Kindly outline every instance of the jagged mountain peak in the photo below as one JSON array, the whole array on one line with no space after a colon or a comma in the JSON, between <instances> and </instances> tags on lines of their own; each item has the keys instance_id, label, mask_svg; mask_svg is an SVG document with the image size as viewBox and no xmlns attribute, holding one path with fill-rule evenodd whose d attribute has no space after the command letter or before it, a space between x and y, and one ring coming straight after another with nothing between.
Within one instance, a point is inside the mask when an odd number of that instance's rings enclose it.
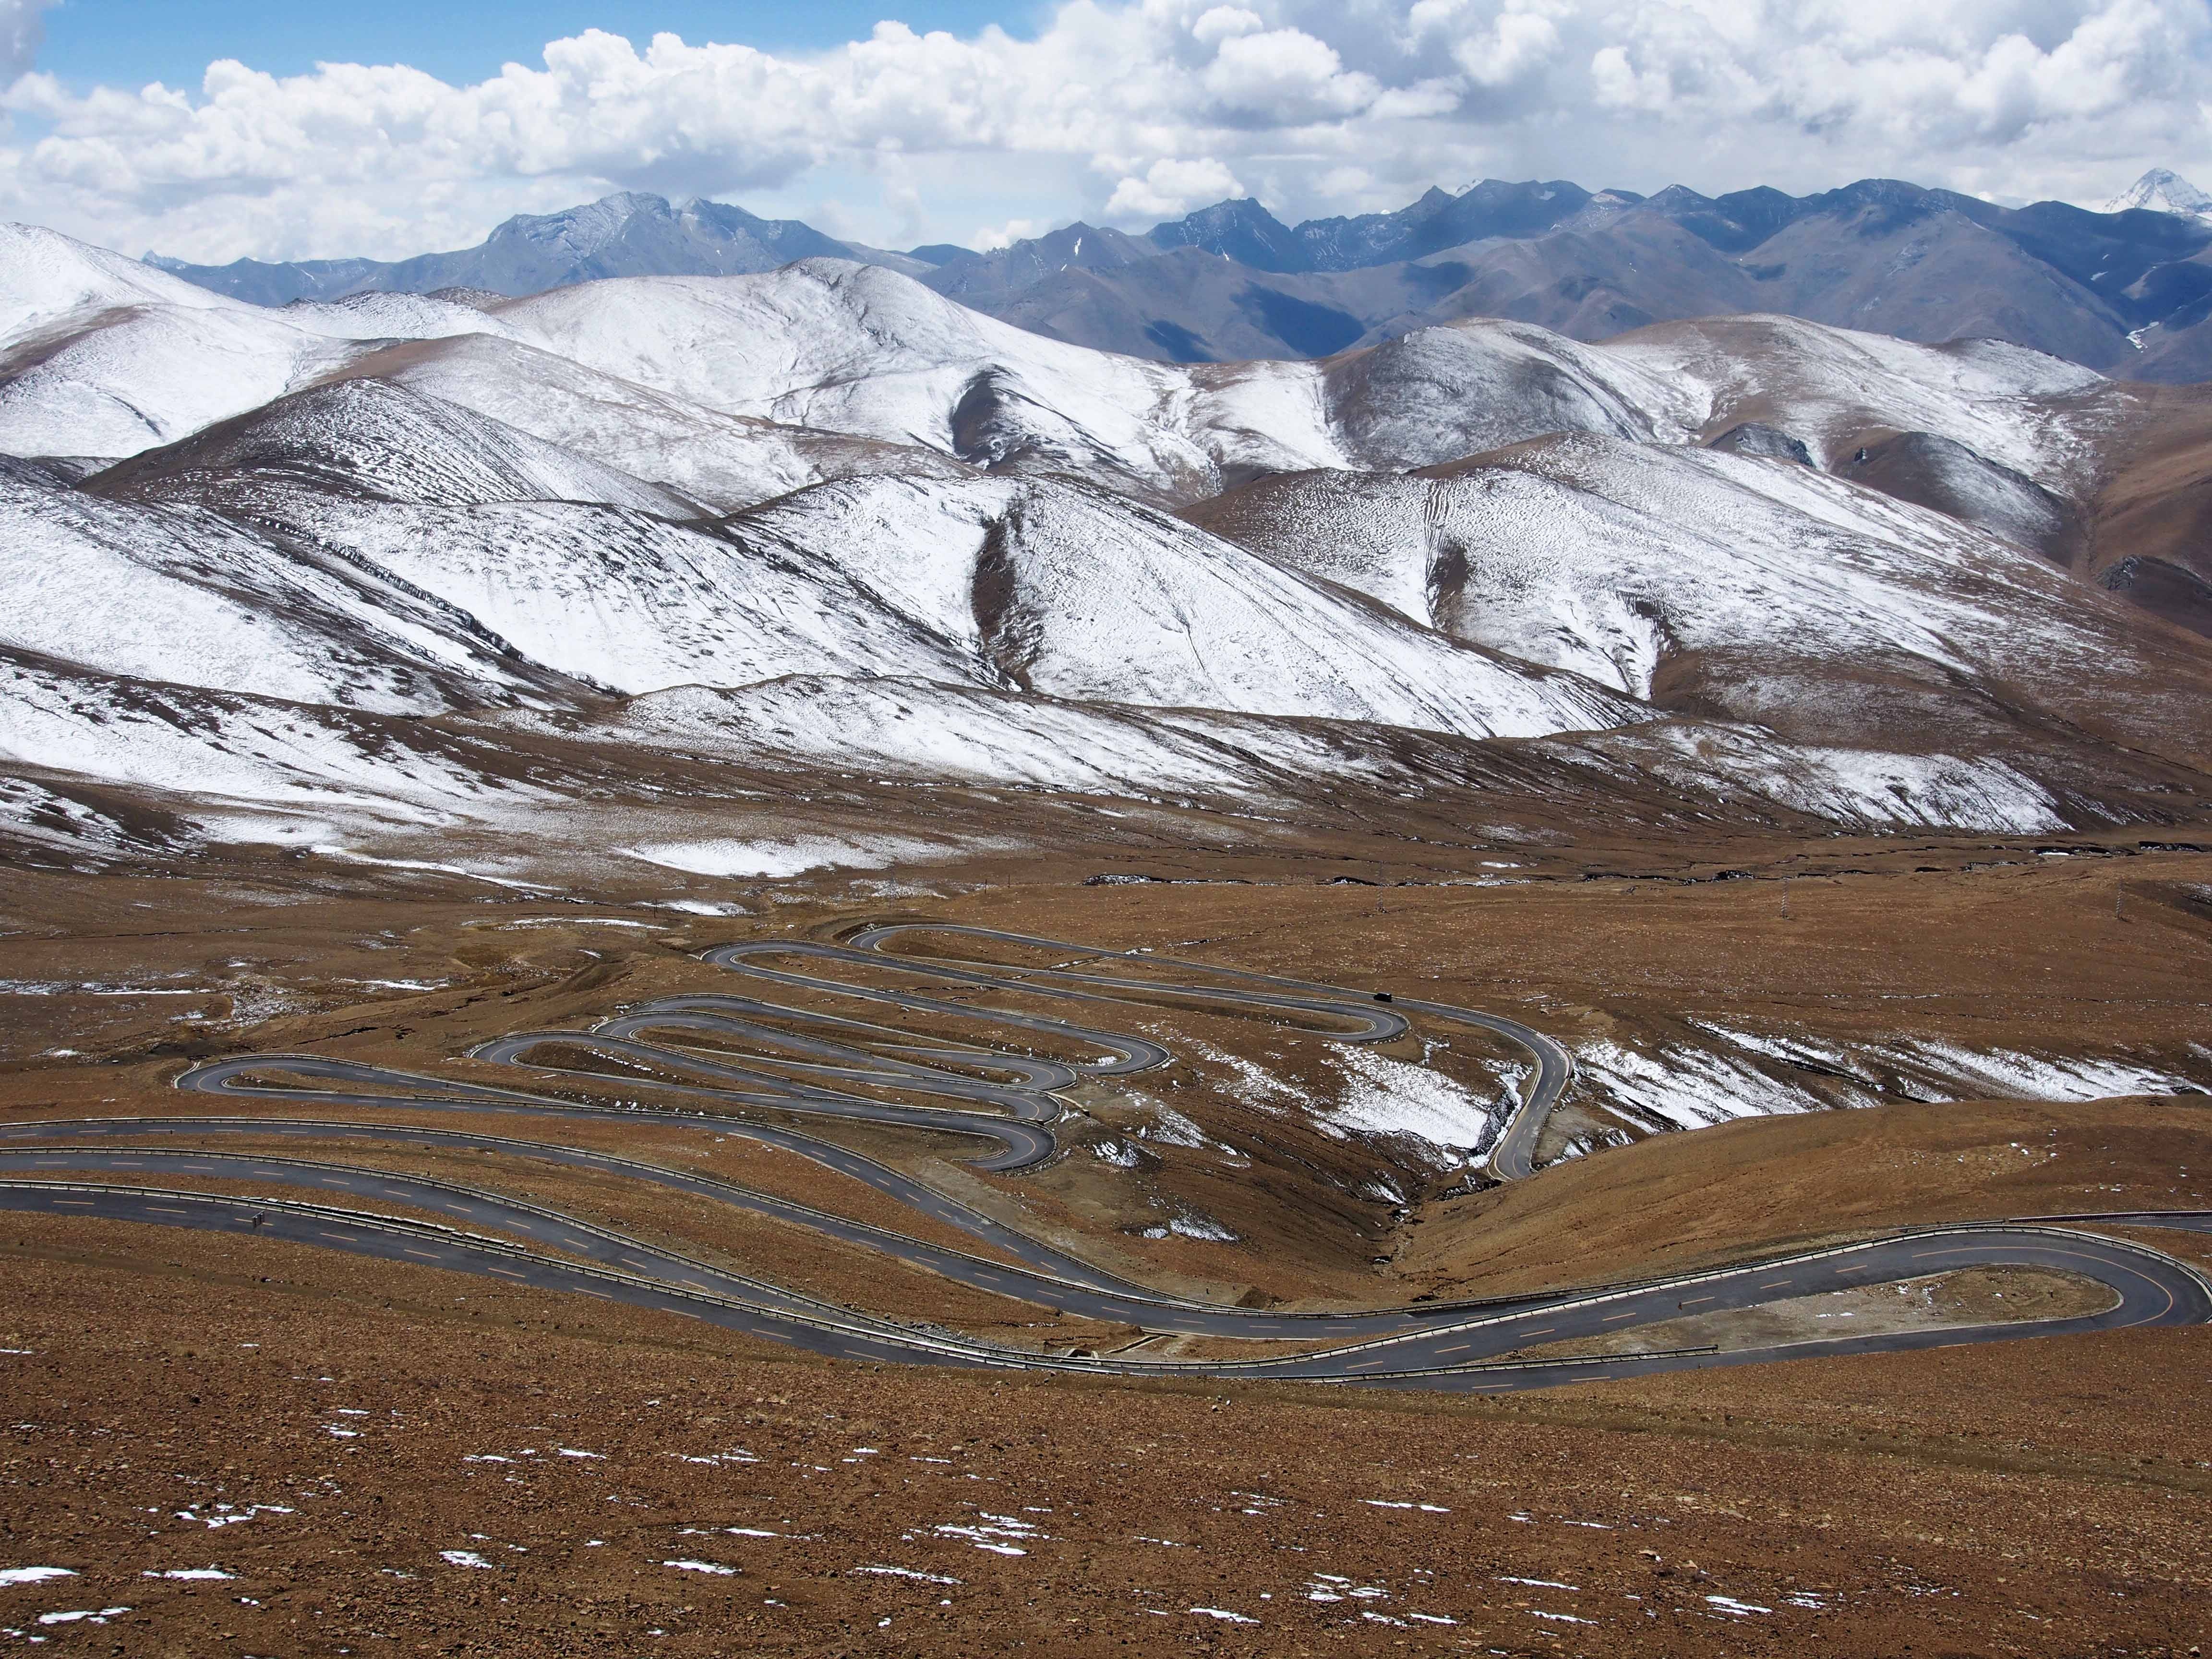
<instances>
[{"instance_id":1,"label":"jagged mountain peak","mask_svg":"<svg viewBox=\"0 0 2212 1659\"><path fill-rule=\"evenodd\" d=\"M635 219L671 220L677 215L669 200L659 195L636 191L622 191L577 206L547 214L514 216L496 228L489 240L519 239L543 246L556 246L578 254L595 253L616 238Z\"/></svg>"},{"instance_id":2,"label":"jagged mountain peak","mask_svg":"<svg viewBox=\"0 0 2212 1659\"><path fill-rule=\"evenodd\" d=\"M2106 204L2105 212L2112 213L2145 209L2200 220L2212 221L2212 196L2168 168L2157 166L2145 172L2134 184Z\"/></svg>"},{"instance_id":3,"label":"jagged mountain peak","mask_svg":"<svg viewBox=\"0 0 2212 1659\"><path fill-rule=\"evenodd\" d=\"M1259 270L1285 271L1302 269L1306 262L1296 233L1284 224L1255 198L1247 198L1221 202L1184 216L1183 220L1156 225L1146 240L1165 252L1192 246Z\"/></svg>"},{"instance_id":4,"label":"jagged mountain peak","mask_svg":"<svg viewBox=\"0 0 2212 1659\"><path fill-rule=\"evenodd\" d=\"M823 255L916 269L919 264L836 240L799 222L767 220L733 205L694 198L678 205L659 195L632 190L549 214L517 215L504 222L475 247L388 262L358 258L270 264L248 259L210 268L149 255L149 264L209 289L263 305L282 305L300 298L331 300L362 293L422 293L458 287L519 297L596 279L641 275L738 275L773 270L794 259Z\"/></svg>"}]
</instances>

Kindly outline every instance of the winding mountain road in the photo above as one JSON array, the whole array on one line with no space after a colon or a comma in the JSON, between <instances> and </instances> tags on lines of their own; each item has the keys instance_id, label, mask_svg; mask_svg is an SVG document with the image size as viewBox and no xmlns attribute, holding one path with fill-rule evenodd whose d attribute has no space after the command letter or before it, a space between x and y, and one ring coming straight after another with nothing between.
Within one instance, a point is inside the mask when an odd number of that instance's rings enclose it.
<instances>
[{"instance_id":1,"label":"winding mountain road","mask_svg":"<svg viewBox=\"0 0 2212 1659\"><path fill-rule=\"evenodd\" d=\"M1408 1014L1505 1036L1535 1061L1527 1088L1491 1140L1490 1169L1500 1179L1525 1178L1545 1117L1573 1077L1566 1051L1521 1023L1443 1003L1402 1000L1144 953L1112 953L995 930L902 924L865 929L843 945L764 940L716 947L705 960L761 984L1023 1034L1054 1055L929 1036L870 1019L732 994L660 998L585 1030L521 1032L479 1046L471 1057L567 1079L712 1103L711 1112L603 1105L300 1054L229 1058L187 1071L179 1089L297 1108L664 1122L753 1139L811 1158L973 1237L991 1254L963 1252L698 1174L568 1145L429 1124L276 1116L83 1119L0 1126L0 1208L252 1234L686 1313L713 1323L838 1358L1136 1376L1216 1376L1487 1391L1794 1356L1881 1351L2131 1326L2212 1322L2212 1283L2162 1251L2081 1230L2084 1223L2212 1229L2212 1212L2069 1218L1916 1230L1830 1249L1628 1286L1500 1301L1315 1313L1224 1306L1162 1295L1054 1248L878 1160L757 1115L821 1115L983 1140L975 1168L1015 1172L1054 1156L1053 1128L1069 1111L1056 1091L1172 1064L1171 1052L1148 1038L817 971L832 964L1049 1000L1230 1006L1295 1024L1335 1042L1385 1042L1410 1030ZM202 1140L241 1134L462 1148L580 1168L809 1228L982 1290L1079 1316L1176 1334L1302 1344L1295 1352L1208 1361L1047 1353L971 1339L832 1304L543 1206L451 1182L317 1160L143 1143L182 1135ZM1516 1350L1966 1266L2057 1268L2101 1281L2115 1298L2105 1311L2070 1319L1887 1334L1759 1348L1515 1361ZM1045 967L896 953L888 945L924 933L1050 953ZM91 1176L186 1176L314 1193L283 1198L80 1179ZM359 1209L364 1200L452 1219Z\"/></svg>"}]
</instances>

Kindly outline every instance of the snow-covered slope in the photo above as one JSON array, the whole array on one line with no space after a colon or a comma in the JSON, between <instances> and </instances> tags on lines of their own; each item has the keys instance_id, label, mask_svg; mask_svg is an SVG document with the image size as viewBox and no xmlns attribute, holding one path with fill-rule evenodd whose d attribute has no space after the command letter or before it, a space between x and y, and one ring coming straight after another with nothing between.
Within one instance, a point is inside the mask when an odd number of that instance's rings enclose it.
<instances>
[{"instance_id":1,"label":"snow-covered slope","mask_svg":"<svg viewBox=\"0 0 2212 1659\"><path fill-rule=\"evenodd\" d=\"M620 692L638 692L690 683L731 686L783 674L898 672L967 678L975 659L887 605L832 562L791 561L778 550L629 509L557 503L497 503L476 507L389 507L302 495L263 501L263 514L457 613L536 664Z\"/></svg>"},{"instance_id":2,"label":"snow-covered slope","mask_svg":"<svg viewBox=\"0 0 2212 1659\"><path fill-rule=\"evenodd\" d=\"M935 450L729 415L506 338L478 334L395 346L351 359L339 373L353 377L377 377L477 411L511 427L643 478L659 482L722 511L734 510L828 479L880 471L944 477L965 477L970 469Z\"/></svg>"},{"instance_id":3,"label":"snow-covered slope","mask_svg":"<svg viewBox=\"0 0 2212 1659\"><path fill-rule=\"evenodd\" d=\"M368 636L410 638L434 617L436 648L461 667L467 643L588 684L632 694L690 683L729 687L792 674L898 674L1133 703L1365 720L1476 735L1524 735L1619 725L1647 711L1574 677L1506 662L1104 490L1055 479L878 477L817 485L720 522L698 519L667 493L414 391L376 381L345 381L306 392L112 469L74 491L21 465L23 510L149 570L189 566L193 589L259 597L268 616L209 617L198 626L232 646L193 653L191 683L313 700L336 697L339 681L255 679L250 629L284 641L331 639L361 625L362 605L392 593ZM45 620L15 643L115 672L163 678L160 643L128 649L96 596L115 577L87 560L26 552L0 590ZM39 601L57 565L94 583L67 607ZM513 676L490 673L481 700L504 700Z\"/></svg>"},{"instance_id":4,"label":"snow-covered slope","mask_svg":"<svg viewBox=\"0 0 2212 1659\"><path fill-rule=\"evenodd\" d=\"M677 688L631 699L616 711L582 717L521 711L501 716L503 723L522 729L644 748L700 752L921 781L992 783L1110 794L1176 792L1293 793L1312 775L1376 775L1387 769L1388 753L1371 744L1365 754L1340 734L1267 719L1188 710L1147 710L911 678L793 676L735 689Z\"/></svg>"},{"instance_id":5,"label":"snow-covered slope","mask_svg":"<svg viewBox=\"0 0 2212 1659\"><path fill-rule=\"evenodd\" d=\"M1589 432L1632 441L1683 442L1693 437L1700 421L1694 392L1670 377L1597 347L1584 345L1532 325L1481 318L1449 327L1422 330L1319 365L1332 428L1358 465L1384 469L1432 465L1553 432Z\"/></svg>"},{"instance_id":6,"label":"snow-covered slope","mask_svg":"<svg viewBox=\"0 0 2212 1659\"><path fill-rule=\"evenodd\" d=\"M1534 326L1487 320L1424 332L1326 362L1188 367L1160 364L1065 345L976 314L887 270L815 258L763 276L733 279L637 279L558 291L498 307L501 323L547 351L720 410L932 448L994 470L1057 471L1176 499L1210 493L1224 477L1287 467L1421 465L1562 428L1680 442L1693 432L1699 410L1654 374Z\"/></svg>"},{"instance_id":7,"label":"snow-covered slope","mask_svg":"<svg viewBox=\"0 0 2212 1659\"><path fill-rule=\"evenodd\" d=\"M128 503L81 495L82 507L49 515L143 569L188 568L186 610L216 608L185 632L162 592L77 556L58 560L28 536L22 557L0 574L0 597L33 617L10 641L116 672L298 699L419 708L511 699L522 670L576 696L588 685L629 693L690 683L733 685L787 673L899 672L965 678L975 659L884 605L830 562L806 562L641 508L556 501L393 501L324 486L297 465L224 481L187 468L165 473L156 456L130 464ZM340 645L356 636L442 659L477 684L442 695L373 689L345 661ZM61 570L78 572L66 610L45 602ZM401 469L392 454L368 450L364 471L388 477ZM210 492L234 520L198 504ZM256 434L269 455L276 433Z\"/></svg>"},{"instance_id":8,"label":"snow-covered slope","mask_svg":"<svg viewBox=\"0 0 2212 1659\"><path fill-rule=\"evenodd\" d=\"M1868 439L1893 432L1925 431L1947 439L2063 494L2086 495L2094 483L2096 441L2119 415L2112 385L2092 370L2028 349L1992 340L1966 340L1935 347L1770 314L1658 324L1610 340L1601 350L1613 362L1635 368L1669 386L1689 427L1710 438L1750 420L1774 425L1808 444L1817 466L1836 469Z\"/></svg>"},{"instance_id":9,"label":"snow-covered slope","mask_svg":"<svg viewBox=\"0 0 2212 1659\"><path fill-rule=\"evenodd\" d=\"M583 284L480 309L419 295L388 295L269 310L241 305L55 234L18 229L1 241L0 363L0 453L126 457L327 378L388 377L723 507L860 470L1057 471L1160 500L1189 501L1264 470L1418 467L1560 430L1679 444L1759 419L1804 438L1822 465L1838 465L1871 434L1929 431L2063 495L2080 495L2092 479L2094 441L2118 418L2106 382L2058 359L1984 342L1929 349L1776 317L1663 325L1593 347L1523 323L1474 319L1316 362L1176 366L1067 346L980 315L890 270L821 258L751 276L628 278Z\"/></svg>"},{"instance_id":10,"label":"snow-covered slope","mask_svg":"<svg viewBox=\"0 0 2212 1659\"><path fill-rule=\"evenodd\" d=\"M730 278L637 278L555 291L499 307L498 318L525 341L611 375L653 386L718 410L926 447L988 465L1020 462L1095 476L1115 474L1168 493L1201 491L1212 475L1207 456L1173 421L1169 408L1188 383L1177 370L1049 341L968 310L902 276L876 268L817 258L760 276Z\"/></svg>"},{"instance_id":11,"label":"snow-covered slope","mask_svg":"<svg viewBox=\"0 0 2212 1659\"><path fill-rule=\"evenodd\" d=\"M2022 702L2183 759L2205 752L2207 665L2038 559L1931 512L1860 489L1799 465L1581 434L1538 441L1422 475L1317 473L1266 480L1193 511L1191 517L1286 564L1366 592L1404 614L1517 659L1567 667L1638 696L1762 722L1809 740L1894 749L1989 741Z\"/></svg>"},{"instance_id":12,"label":"snow-covered slope","mask_svg":"<svg viewBox=\"0 0 2212 1659\"><path fill-rule=\"evenodd\" d=\"M971 651L998 682L1066 698L1376 721L1480 736L1603 727L1643 717L1644 710L1571 674L1546 678L1302 576L1181 522L1090 487L1060 481L992 479L956 483L881 477L823 485L740 516L731 526L742 540L786 548L811 564L832 562L899 611Z\"/></svg>"},{"instance_id":13,"label":"snow-covered slope","mask_svg":"<svg viewBox=\"0 0 2212 1659\"><path fill-rule=\"evenodd\" d=\"M118 255L37 228L0 224L0 454L124 457L188 435L210 423L252 409L335 368L369 342L400 334L414 339L497 330L497 325L467 307L416 295L375 296L366 301L268 310L228 299Z\"/></svg>"},{"instance_id":14,"label":"snow-covered slope","mask_svg":"<svg viewBox=\"0 0 2212 1659\"><path fill-rule=\"evenodd\" d=\"M688 686L635 698L611 712L511 711L495 717L511 728L635 746L915 781L974 782L1154 798L1180 793L1253 794L1289 802L1310 794L1314 778L1362 783L1413 799L1445 779L1480 790L1504 782L1470 768L1471 744L1370 726L1063 700L909 679L799 676L723 690ZM1589 803L1688 797L1756 822L1824 821L1875 830L1952 827L1998 833L2046 833L2065 823L2050 792L1999 760L1889 755L1788 744L1753 728L1662 721L1595 733L1559 735L1514 749L1517 786Z\"/></svg>"},{"instance_id":15,"label":"snow-covered slope","mask_svg":"<svg viewBox=\"0 0 2212 1659\"><path fill-rule=\"evenodd\" d=\"M1660 325L1595 347L1530 325L1484 319L1427 330L1319 362L1176 366L1115 356L1039 337L969 312L890 271L817 258L753 277L636 279L563 290L498 307L500 322L549 352L716 410L935 449L991 468L1050 469L1182 499L1259 469L1423 466L1554 431L1584 431L1636 441L1684 444L1748 420L1769 420L1808 440L1822 465L1837 462L1870 432L1929 431L2061 490L2087 488L2092 441L2114 417L2094 373L2026 349L1980 341L1932 348L1772 316Z\"/></svg>"},{"instance_id":16,"label":"snow-covered slope","mask_svg":"<svg viewBox=\"0 0 2212 1659\"><path fill-rule=\"evenodd\" d=\"M212 293L129 258L37 226L0 222L0 341L14 342L59 318L149 304L217 313L249 313L258 309Z\"/></svg>"},{"instance_id":17,"label":"snow-covered slope","mask_svg":"<svg viewBox=\"0 0 2212 1659\"><path fill-rule=\"evenodd\" d=\"M491 744L466 744L420 721L397 720L325 702L288 702L275 696L173 684L155 685L15 653L0 645L0 767L67 773L204 801L199 823L216 828L242 808L267 815L338 811L432 826L515 805L532 798L550 805L551 794L496 775ZM286 840L303 828L295 817L287 831L253 837Z\"/></svg>"},{"instance_id":18,"label":"snow-covered slope","mask_svg":"<svg viewBox=\"0 0 2212 1659\"><path fill-rule=\"evenodd\" d=\"M99 476L88 487L108 495L246 502L272 481L301 483L329 492L396 503L457 506L533 501L592 502L681 518L702 517L704 509L674 493L476 413L387 381L349 379L292 394L250 414L219 423L178 444L126 461Z\"/></svg>"},{"instance_id":19,"label":"snow-covered slope","mask_svg":"<svg viewBox=\"0 0 2212 1659\"><path fill-rule=\"evenodd\" d=\"M140 680L256 692L267 696L382 711L421 713L544 691L550 680L504 653L499 641L383 574L296 544L285 544L201 508L116 502L66 487L38 469L13 462L0 466L0 645Z\"/></svg>"},{"instance_id":20,"label":"snow-covered slope","mask_svg":"<svg viewBox=\"0 0 2212 1659\"><path fill-rule=\"evenodd\" d=\"M124 457L190 435L207 425L269 401L337 366L355 346L299 327L269 312L147 305L72 317L9 345L0 369L0 452L17 455Z\"/></svg>"},{"instance_id":21,"label":"snow-covered slope","mask_svg":"<svg viewBox=\"0 0 2212 1659\"><path fill-rule=\"evenodd\" d=\"M416 775L395 721L507 720L586 744L696 743L718 757L1078 788L1297 791L1296 777L1361 777L1377 788L1525 789L1582 802L1632 796L1662 817L1700 800L1762 825L1954 825L2034 832L2104 811L2102 789L2190 791L2211 757L2212 659L2001 539L1848 480L1935 502L2063 558L2114 413L2108 386L2056 360L1984 343L1930 349L1767 318L1656 328L1599 348L1518 323L1471 321L1314 363L1168 366L1067 347L974 314L890 271L820 258L756 276L611 280L479 309L410 295L257 310L43 232L0 233L0 646L12 665L15 764L79 769L162 789L350 788L389 753L399 800ZM1755 421L1841 473L1697 445ZM423 786L443 801L496 762L495 742ZM1177 520L1158 506L1271 473ZM456 753L425 722L423 753Z\"/></svg>"}]
</instances>

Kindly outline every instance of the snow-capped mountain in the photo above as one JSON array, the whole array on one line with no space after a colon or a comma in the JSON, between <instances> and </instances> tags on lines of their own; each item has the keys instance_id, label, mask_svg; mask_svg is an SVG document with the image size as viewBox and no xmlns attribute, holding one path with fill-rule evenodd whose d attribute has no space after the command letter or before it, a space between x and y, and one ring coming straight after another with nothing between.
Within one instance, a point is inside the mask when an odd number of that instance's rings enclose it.
<instances>
[{"instance_id":1,"label":"snow-capped mountain","mask_svg":"<svg viewBox=\"0 0 2212 1659\"><path fill-rule=\"evenodd\" d=\"M125 457L319 380L359 375L393 379L729 507L748 477L786 488L830 475L819 434L926 452L970 468L1065 472L1170 501L1198 498L1252 473L1315 466L1416 467L1559 430L1590 430L1637 441L1683 441L1755 415L1768 386L1829 453L1869 428L1931 431L2031 474L2049 469L2099 411L2106 385L2087 371L2021 349L1984 344L1931 349L1772 318L1662 325L1598 348L1524 324L1485 319L1419 332L1322 362L1167 366L1060 344L981 316L884 269L814 258L757 276L629 278L477 307L391 295L273 311L116 282L109 257L46 233L29 233L43 268L76 263L34 319L0 343L25 365L0 391L0 448L14 453ZM906 465L878 451L870 471Z\"/></svg>"},{"instance_id":2,"label":"snow-capped mountain","mask_svg":"<svg viewBox=\"0 0 2212 1659\"><path fill-rule=\"evenodd\" d=\"M321 639L363 618L313 616L315 580L372 581L406 599L407 633L426 602L447 618L444 633L489 641L549 674L631 694L692 682L732 686L793 673L898 673L1098 700L1364 720L1484 736L1594 728L1642 717L1634 704L1565 676L1500 661L1121 498L1061 480L882 477L814 486L731 519L714 520L680 498L419 393L370 380L314 388L99 474L70 495L84 538L166 570L184 554L203 587L261 578L290 584L270 636L284 641L305 621ZM201 653L197 683L238 690L270 690L243 661ZM143 673L143 665L101 660L92 666ZM66 628L89 634L94 621L78 611ZM58 637L16 641L49 650Z\"/></svg>"},{"instance_id":3,"label":"snow-capped mountain","mask_svg":"<svg viewBox=\"0 0 2212 1659\"><path fill-rule=\"evenodd\" d=\"M15 823L121 822L98 789L135 789L184 835L293 836L363 811L384 824L533 823L596 793L661 811L673 765L710 799L738 767L1140 794L1183 789L1316 803L1342 786L1407 803L1473 792L1593 812L1632 799L1641 822L1719 811L1758 824L1963 825L2016 830L2149 814L2211 764L2212 647L2093 586L2106 499L2191 501L2190 410L2052 358L1985 342L1931 348L1771 316L1656 325L1598 346L1497 319L1425 329L1323 361L1176 365L1088 350L994 321L884 266L816 258L754 275L610 279L514 300L380 293L264 310L46 232L15 228L0 245L0 742ZM2157 568L2166 615L2194 617L2192 552L2136 535L2127 569ZM605 839L588 815L550 833Z\"/></svg>"},{"instance_id":4,"label":"snow-capped mountain","mask_svg":"<svg viewBox=\"0 0 2212 1659\"><path fill-rule=\"evenodd\" d=\"M2134 184L2106 204L2104 210L2109 214L2144 209L2212 222L2212 197L2166 167L2154 167L2147 171Z\"/></svg>"}]
</instances>

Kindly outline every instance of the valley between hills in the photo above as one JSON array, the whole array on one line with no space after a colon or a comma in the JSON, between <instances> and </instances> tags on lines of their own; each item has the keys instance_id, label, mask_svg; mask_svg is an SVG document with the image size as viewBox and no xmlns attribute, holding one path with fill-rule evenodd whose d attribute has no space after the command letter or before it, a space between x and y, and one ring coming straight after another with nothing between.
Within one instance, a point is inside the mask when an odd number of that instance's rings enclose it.
<instances>
[{"instance_id":1,"label":"valley between hills","mask_svg":"<svg viewBox=\"0 0 2212 1659\"><path fill-rule=\"evenodd\" d=\"M2212 1315L2212 581L2203 387L2130 381L1998 339L1918 343L1765 313L1656 321L1589 342L1521 319L1457 317L1310 359L1182 363L1096 350L971 311L890 263L817 255L752 274L621 276L528 294L369 292L265 307L35 227L0 228L0 1222L9 1419L0 1631L90 1652L1042 1652L2186 1653L2204 1638L2203 1326Z\"/></svg>"}]
</instances>

